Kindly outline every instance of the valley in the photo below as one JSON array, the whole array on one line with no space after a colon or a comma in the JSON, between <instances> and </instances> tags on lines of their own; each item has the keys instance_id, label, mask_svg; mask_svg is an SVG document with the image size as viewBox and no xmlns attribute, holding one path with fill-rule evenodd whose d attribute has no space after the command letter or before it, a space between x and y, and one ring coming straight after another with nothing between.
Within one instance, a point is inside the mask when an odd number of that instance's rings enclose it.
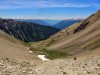
<instances>
[{"instance_id":1,"label":"valley","mask_svg":"<svg viewBox=\"0 0 100 75\"><path fill-rule=\"evenodd\" d=\"M66 26L63 27L65 28L61 28L61 29L47 25L44 25L36 23L29 21L23 21L11 19L4 19L0 18L0 75L100 75L100 10L98 10L98 11L87 18L83 20L75 20L75 22L67 25L64 21L62 21ZM72 19L71 22L73 21Z\"/></svg>"}]
</instances>

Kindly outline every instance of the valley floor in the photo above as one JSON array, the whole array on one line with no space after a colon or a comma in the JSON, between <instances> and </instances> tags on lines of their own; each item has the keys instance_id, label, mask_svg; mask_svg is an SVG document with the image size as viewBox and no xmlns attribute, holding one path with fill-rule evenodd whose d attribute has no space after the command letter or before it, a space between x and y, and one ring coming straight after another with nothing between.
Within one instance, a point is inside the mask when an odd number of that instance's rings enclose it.
<instances>
[{"instance_id":1,"label":"valley floor","mask_svg":"<svg viewBox=\"0 0 100 75\"><path fill-rule=\"evenodd\" d=\"M60 59L52 60L45 62L41 62L41 65L40 63L36 64L38 63L33 63L37 61L33 61L29 63L27 62L19 62L5 58L1 58L0 61L0 75L100 75L100 48L97 49L90 52L92 53L86 52L88 53L83 53L79 55L72 57L71 57L64 59ZM76 59L73 58L76 57Z\"/></svg>"}]
</instances>

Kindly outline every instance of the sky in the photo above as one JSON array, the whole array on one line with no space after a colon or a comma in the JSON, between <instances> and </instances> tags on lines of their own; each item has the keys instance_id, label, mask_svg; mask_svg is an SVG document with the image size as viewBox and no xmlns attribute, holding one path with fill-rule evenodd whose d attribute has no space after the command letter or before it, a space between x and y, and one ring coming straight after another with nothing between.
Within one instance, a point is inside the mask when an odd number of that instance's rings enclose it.
<instances>
[{"instance_id":1,"label":"sky","mask_svg":"<svg viewBox=\"0 0 100 75\"><path fill-rule=\"evenodd\" d=\"M100 9L100 0L0 0L0 17L3 18L18 18L33 19L64 19L79 18L85 18L92 14L98 10Z\"/></svg>"}]
</instances>

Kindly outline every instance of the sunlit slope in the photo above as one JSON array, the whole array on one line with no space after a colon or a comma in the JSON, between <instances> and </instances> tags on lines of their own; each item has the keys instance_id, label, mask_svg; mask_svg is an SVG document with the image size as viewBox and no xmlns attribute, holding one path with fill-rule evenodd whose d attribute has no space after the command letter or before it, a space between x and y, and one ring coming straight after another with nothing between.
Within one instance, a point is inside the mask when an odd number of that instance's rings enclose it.
<instances>
[{"instance_id":1,"label":"sunlit slope","mask_svg":"<svg viewBox=\"0 0 100 75\"><path fill-rule=\"evenodd\" d=\"M20 41L5 33L1 31L0 32L0 58L7 58L17 60L26 61L33 60L33 56L34 57L31 53L30 55L28 48L23 46Z\"/></svg>"},{"instance_id":2,"label":"sunlit slope","mask_svg":"<svg viewBox=\"0 0 100 75\"><path fill-rule=\"evenodd\" d=\"M11 36L8 34L7 34L4 32L0 30L0 38L6 40L7 40L13 43L17 44L21 44L22 46L22 42L18 40L12 36Z\"/></svg>"},{"instance_id":3,"label":"sunlit slope","mask_svg":"<svg viewBox=\"0 0 100 75\"><path fill-rule=\"evenodd\" d=\"M63 30L50 38L54 39L57 38L60 40L58 40L48 47L49 50L57 50L67 52L73 54L79 53L85 51L89 50L93 50L97 48L100 48L100 11L97 11L96 13L92 15L88 18L86 19L82 22L78 24L70 26L70 27Z\"/></svg>"}]
</instances>

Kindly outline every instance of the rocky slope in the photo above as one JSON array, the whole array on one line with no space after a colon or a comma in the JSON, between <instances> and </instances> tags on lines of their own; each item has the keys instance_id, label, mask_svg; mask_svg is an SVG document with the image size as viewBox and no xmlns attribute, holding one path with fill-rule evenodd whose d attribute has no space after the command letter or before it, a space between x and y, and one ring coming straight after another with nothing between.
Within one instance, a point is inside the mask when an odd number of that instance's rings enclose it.
<instances>
[{"instance_id":1,"label":"rocky slope","mask_svg":"<svg viewBox=\"0 0 100 75\"><path fill-rule=\"evenodd\" d=\"M11 35L12 36L13 36L18 39L26 42L39 41L45 39L49 37L55 33L59 31L60 30L52 27L39 25L34 23L29 22L25 22L15 21L12 19L1 19L0 22L0 30L2 30L7 33Z\"/></svg>"},{"instance_id":2,"label":"rocky slope","mask_svg":"<svg viewBox=\"0 0 100 75\"><path fill-rule=\"evenodd\" d=\"M23 62L19 62L15 61L5 58L0 58L0 75L100 75L100 54L99 50L95 51L94 53L94 51L86 55L87 54L83 55L85 54L76 57L76 59L73 58L73 57L65 59L49 60L51 61L44 62L41 64L36 64L32 62L32 63Z\"/></svg>"}]
</instances>

